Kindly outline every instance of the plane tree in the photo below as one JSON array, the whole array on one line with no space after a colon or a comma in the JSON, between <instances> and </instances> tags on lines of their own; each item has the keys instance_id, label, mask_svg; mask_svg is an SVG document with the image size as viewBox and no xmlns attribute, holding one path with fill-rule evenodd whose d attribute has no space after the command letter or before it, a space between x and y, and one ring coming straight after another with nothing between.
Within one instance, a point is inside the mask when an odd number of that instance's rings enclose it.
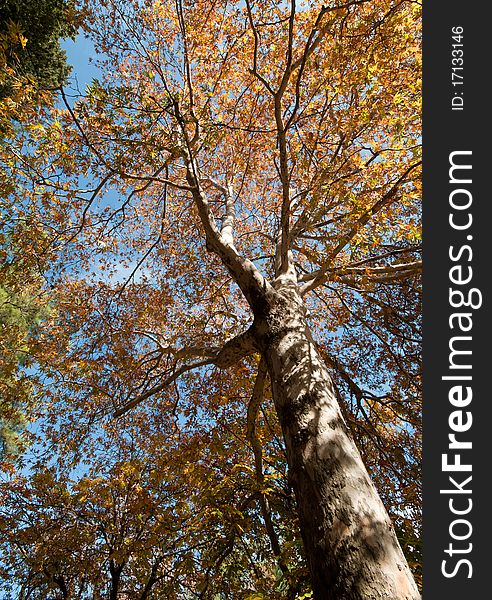
<instances>
[{"instance_id":1,"label":"plane tree","mask_svg":"<svg viewBox=\"0 0 492 600\"><path fill-rule=\"evenodd\" d=\"M418 519L420 359L419 355L420 211L420 47L419 4L389 0L324 3L272 2L109 2L85 5L87 30L100 54L101 76L80 97L62 88L63 106L32 126L29 141L36 151L13 154L12 167L33 191L28 200L53 228L48 242L58 255L50 275L59 299L56 314L40 340L39 362L47 380L52 411L46 417L48 438L64 441L75 452L81 430L109 418L122 424L135 411L145 410L150 423L162 412L173 417L177 428L206 433L217 411L224 431L242 417L259 485L264 477L262 437L256 434L264 406L273 406L288 466L288 485L295 497L300 531L315 598L418 598L418 591L397 536L412 562L418 562ZM266 530L275 533L275 518L263 493L257 498ZM281 541L270 535L272 551L282 565ZM221 447L212 443L210 452L220 459Z\"/></svg>"}]
</instances>

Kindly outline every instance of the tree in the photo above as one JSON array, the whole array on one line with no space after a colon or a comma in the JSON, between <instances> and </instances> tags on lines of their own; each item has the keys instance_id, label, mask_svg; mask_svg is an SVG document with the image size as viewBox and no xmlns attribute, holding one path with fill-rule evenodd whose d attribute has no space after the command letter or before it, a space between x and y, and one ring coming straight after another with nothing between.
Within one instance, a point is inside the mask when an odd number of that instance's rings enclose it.
<instances>
[{"instance_id":1,"label":"tree","mask_svg":"<svg viewBox=\"0 0 492 600\"><path fill-rule=\"evenodd\" d=\"M66 62L66 54L60 47L60 39L75 36L75 12L72 3L64 0L30 0L26 1L12 0L2 0L0 7L0 64L2 68L2 78L0 82L0 99L3 100L19 90L20 84L34 84L46 90L53 89L65 82L70 70Z\"/></svg>"},{"instance_id":2,"label":"tree","mask_svg":"<svg viewBox=\"0 0 492 600\"><path fill-rule=\"evenodd\" d=\"M32 334L40 318L46 315L48 309L42 288L42 269L46 267L47 257L38 252L35 264L24 255L30 253L26 244L18 245L18 238L31 237L33 244L44 233L37 218L23 208L23 179L11 170L12 158L8 148L0 172L2 196L0 203L0 345L2 352L0 359L0 457L17 452L23 446L19 436L29 419L29 413L33 407L32 386L20 367L27 365ZM67 64L65 52L60 49L60 38L73 36L75 32L75 13L72 4L59 0L38 0L32 1L2 0L0 8L0 141L5 145L17 137L25 142L23 127L28 123L34 124L42 118L42 110L53 102L55 89L66 81L70 68Z\"/></svg>"},{"instance_id":3,"label":"tree","mask_svg":"<svg viewBox=\"0 0 492 600\"><path fill-rule=\"evenodd\" d=\"M246 429L261 482L262 441L254 434L259 407L271 397L281 429L314 598L413 599L419 596L390 519L355 446L356 439L401 531L406 531L407 551L416 552L410 520L418 506L419 357L418 350L420 119L419 6L413 2L355 0L333 4L259 1L233 4L220 1L185 3L87 3L87 28L101 53L105 76L74 103L64 91L65 109L53 110L51 120L31 131L37 151L22 157L24 172L33 174L33 202L51 226L65 276L53 277L60 300L57 315L43 341L44 354L40 359L58 412L47 420L46 436L75 435L74 415L121 418L142 405L155 420L155 407L178 414L181 426L206 431L209 415L240 390L250 388ZM264 496L261 502L265 528L274 528ZM402 496L409 504L408 512L397 507ZM213 372L214 384L204 387Z\"/></svg>"},{"instance_id":4,"label":"tree","mask_svg":"<svg viewBox=\"0 0 492 600\"><path fill-rule=\"evenodd\" d=\"M4 272L0 271L0 326L1 330L0 347L2 351L0 358L0 458L18 453L24 445L20 436L28 420L27 416L33 405L32 384L27 376L19 368L27 364L30 346L30 336L41 318L47 314L49 308L35 295L38 290L31 284L25 285L24 290L18 290L16 285L9 286Z\"/></svg>"},{"instance_id":5,"label":"tree","mask_svg":"<svg viewBox=\"0 0 492 600\"><path fill-rule=\"evenodd\" d=\"M30 476L18 475L0 485L0 588L4 593L18 591L18 598L74 598L83 599L127 597L144 599L173 598L180 600L196 597L198 588L203 597L236 597L284 599L309 591L306 566L299 553L300 541L285 491L286 477L270 473L261 489L249 465L247 444L230 445L221 427L209 425L209 438L172 429L166 416L146 429L147 436L141 436L145 415L133 413L125 428L136 433L122 436L117 421L107 428L102 440L84 451L84 472L70 473L55 466L38 465ZM282 568L276 567L276 558L268 548L270 540L261 525L262 515L258 501L260 489L267 493L278 531L282 533ZM207 461L211 440L222 445L220 460ZM271 450L268 454L269 462L282 468L283 463ZM243 426L242 422L237 431L239 438Z\"/></svg>"}]
</instances>

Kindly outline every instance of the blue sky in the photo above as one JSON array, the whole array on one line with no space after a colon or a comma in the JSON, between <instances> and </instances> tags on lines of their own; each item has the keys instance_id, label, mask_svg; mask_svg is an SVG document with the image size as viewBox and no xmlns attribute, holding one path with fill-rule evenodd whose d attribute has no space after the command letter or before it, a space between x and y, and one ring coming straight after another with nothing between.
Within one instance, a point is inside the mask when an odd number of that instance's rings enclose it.
<instances>
[{"instance_id":1,"label":"blue sky","mask_svg":"<svg viewBox=\"0 0 492 600\"><path fill-rule=\"evenodd\" d=\"M86 87L90 84L93 79L101 77L102 73L95 63L96 59L96 53L93 45L91 41L80 32L75 41L69 39L62 41L61 47L67 52L67 61L72 67L71 77L67 88L79 88L81 94L84 94ZM138 260L136 260L126 267L122 265L111 278L105 280L108 282L115 283L123 283L132 272ZM139 272L135 274L134 281L139 281L144 270L139 268ZM96 260L92 270L98 272L98 265Z\"/></svg>"},{"instance_id":2,"label":"blue sky","mask_svg":"<svg viewBox=\"0 0 492 600\"><path fill-rule=\"evenodd\" d=\"M62 47L67 53L67 61L72 67L72 72L71 77L76 79L81 91L83 92L87 84L100 75L100 71L91 60L95 60L96 54L91 41L80 33L74 41L68 39L62 42Z\"/></svg>"}]
</instances>

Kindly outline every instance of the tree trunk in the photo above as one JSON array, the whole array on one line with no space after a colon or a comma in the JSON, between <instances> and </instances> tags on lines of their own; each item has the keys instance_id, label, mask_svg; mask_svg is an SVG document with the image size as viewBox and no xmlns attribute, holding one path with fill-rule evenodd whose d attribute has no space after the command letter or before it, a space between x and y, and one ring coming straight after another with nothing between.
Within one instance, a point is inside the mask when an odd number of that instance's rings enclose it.
<instances>
[{"instance_id":1,"label":"tree trunk","mask_svg":"<svg viewBox=\"0 0 492 600\"><path fill-rule=\"evenodd\" d=\"M392 524L348 431L337 401L332 380L315 346L306 322L303 302L296 290L289 288L275 292L266 315L256 317L259 346L267 363L272 383L273 398L286 445L290 481L296 495L301 533L316 600L417 600L420 596L395 534Z\"/></svg>"},{"instance_id":2,"label":"tree trunk","mask_svg":"<svg viewBox=\"0 0 492 600\"><path fill-rule=\"evenodd\" d=\"M121 575L125 564L116 564L114 560L110 559L109 563L109 567L111 578L111 585L110 589L109 600L117 600L120 583L121 579Z\"/></svg>"}]
</instances>

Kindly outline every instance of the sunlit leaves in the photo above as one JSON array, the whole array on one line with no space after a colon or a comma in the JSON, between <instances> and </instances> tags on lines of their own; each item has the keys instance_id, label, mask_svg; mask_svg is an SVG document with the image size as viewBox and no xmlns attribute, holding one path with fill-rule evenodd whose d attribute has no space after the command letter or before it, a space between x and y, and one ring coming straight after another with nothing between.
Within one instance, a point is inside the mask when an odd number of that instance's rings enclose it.
<instances>
[{"instance_id":1,"label":"sunlit leaves","mask_svg":"<svg viewBox=\"0 0 492 600\"><path fill-rule=\"evenodd\" d=\"M418 563L420 359L419 317L420 267L420 98L419 15L415 3L388 1L343 3L340 7L313 2L298 6L293 16L284 2L111 2L85 3L85 27L99 53L100 77L83 90L65 89L58 107L26 118L26 128L8 154L6 188L14 178L24 184L18 217L30 224L25 240L15 224L11 228L31 263L49 253L50 267L46 277L57 305L39 334L37 350L37 388L45 400L30 460L37 475L17 483L21 501L36 496L40 505L25 505L31 519L52 525L43 534L58 548L70 546L75 561L59 552L44 576L41 566L46 547L31 553L34 563L15 555L19 581L29 569L39 577L39 595L56 587L61 570L81 594L110 587L120 564L122 591L133 595L151 581L154 597L189 597L310 598L281 437L268 386L256 425L263 461L262 479L246 436L247 409L259 360L253 355L226 370L206 361L254 319L232 273L211 250L186 178L190 155L208 205L210 220L219 229L226 219L225 190L231 189L235 213L234 243L238 254L252 261L266 278L273 282L286 187L290 198L288 241L316 343L339 388L346 419L417 571ZM261 508L261 498L268 500L281 551L274 557ZM74 515L58 537L48 537L63 508ZM17 529L31 548L35 531ZM113 413L140 398L118 421ZM74 532L78 526L87 536L77 548ZM90 579L82 593L82 564ZM113 542L94 535L101 526ZM7 500L14 519L16 504L7 494Z\"/></svg>"}]
</instances>

